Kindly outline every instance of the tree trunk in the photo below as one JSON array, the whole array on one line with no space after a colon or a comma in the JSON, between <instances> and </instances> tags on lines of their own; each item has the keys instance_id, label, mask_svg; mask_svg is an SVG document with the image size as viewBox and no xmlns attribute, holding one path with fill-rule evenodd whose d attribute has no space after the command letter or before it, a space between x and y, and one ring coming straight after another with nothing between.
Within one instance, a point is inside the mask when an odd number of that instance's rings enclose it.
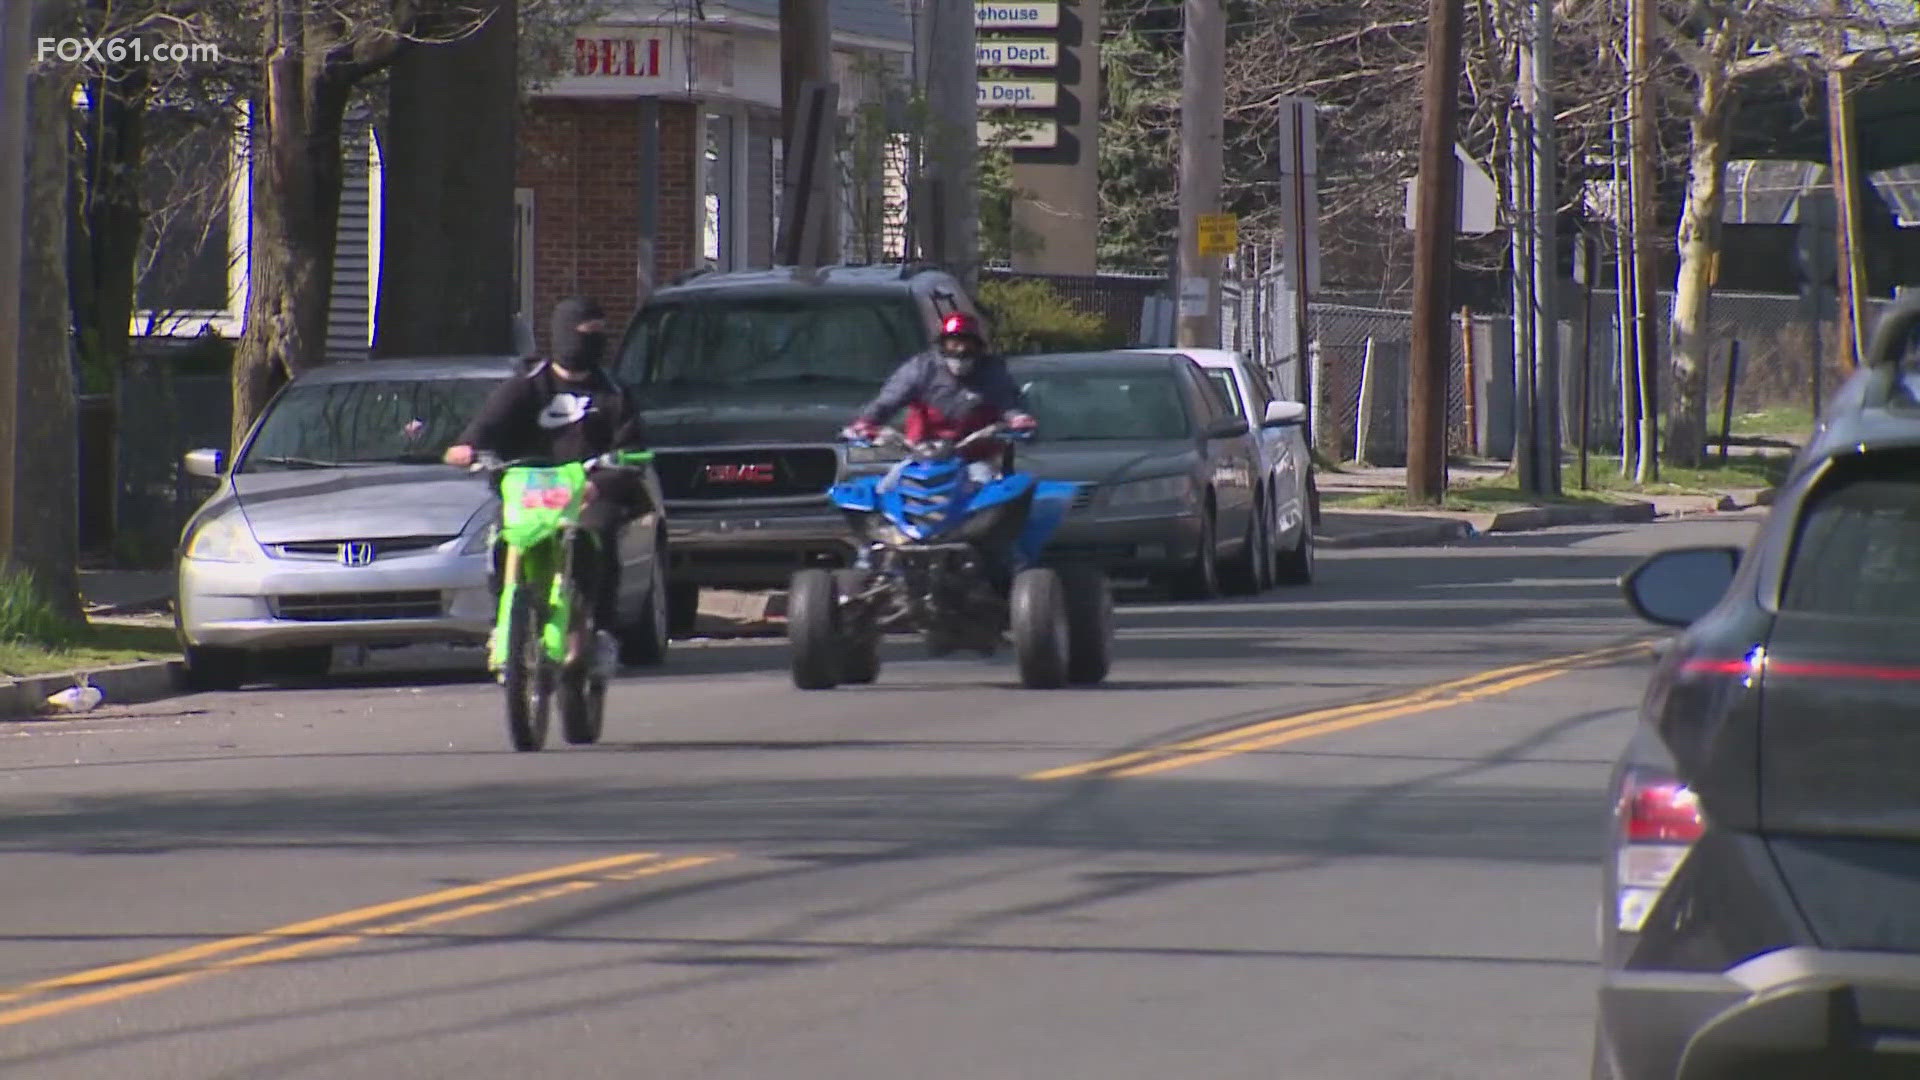
<instances>
[{"instance_id":1,"label":"tree trunk","mask_svg":"<svg viewBox=\"0 0 1920 1080\"><path fill-rule=\"evenodd\" d=\"M143 121L150 83L144 68L116 65L109 77L89 81L93 107L80 134L81 157L75 162L70 219L73 234L69 242L69 288L75 323L80 333L85 392L109 392L130 356L131 321L135 310L136 269L145 221L140 182L145 142Z\"/></svg>"},{"instance_id":2,"label":"tree trunk","mask_svg":"<svg viewBox=\"0 0 1920 1080\"><path fill-rule=\"evenodd\" d=\"M389 72L389 116L380 142L383 167L380 287L373 357L496 354L513 353L515 183L517 164L516 120L518 109L516 0L497 0L480 32L451 43L426 45L404 52Z\"/></svg>"},{"instance_id":3,"label":"tree trunk","mask_svg":"<svg viewBox=\"0 0 1920 1080\"><path fill-rule=\"evenodd\" d=\"M1709 323L1714 267L1719 249L1728 150L1727 131L1733 104L1723 69L1698 73L1697 97L1690 123L1690 175L1677 237L1679 259L1670 329L1672 396L1667 413L1666 462L1675 467L1698 468L1705 461L1708 379L1712 342Z\"/></svg>"},{"instance_id":4,"label":"tree trunk","mask_svg":"<svg viewBox=\"0 0 1920 1080\"><path fill-rule=\"evenodd\" d=\"M299 35L284 36L267 62L265 91L256 99L253 124L251 241L249 247L249 293L245 325L233 366L231 448L237 452L252 424L275 393L291 378L323 360L342 181L342 130L348 91L318 71L319 59L306 60Z\"/></svg>"},{"instance_id":5,"label":"tree trunk","mask_svg":"<svg viewBox=\"0 0 1920 1080\"><path fill-rule=\"evenodd\" d=\"M75 391L69 353L71 320L67 287L66 258L73 75L62 65L38 65L30 76L27 104L26 209L23 225L23 272L20 277L21 339L11 567L29 572L37 579L44 598L64 617L78 622L82 617L77 570L78 500ZM51 14L59 5L42 4L42 14Z\"/></svg>"}]
</instances>

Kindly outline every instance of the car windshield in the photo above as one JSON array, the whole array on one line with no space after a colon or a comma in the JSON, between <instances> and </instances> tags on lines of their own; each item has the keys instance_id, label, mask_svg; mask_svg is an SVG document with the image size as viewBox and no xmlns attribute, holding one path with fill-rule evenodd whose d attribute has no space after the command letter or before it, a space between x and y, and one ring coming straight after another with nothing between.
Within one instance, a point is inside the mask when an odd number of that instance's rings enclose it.
<instances>
[{"instance_id":1,"label":"car windshield","mask_svg":"<svg viewBox=\"0 0 1920 1080\"><path fill-rule=\"evenodd\" d=\"M272 406L238 471L257 472L284 469L348 467L381 464L435 464L500 382L498 377L467 378L314 383L289 387Z\"/></svg>"},{"instance_id":2,"label":"car windshield","mask_svg":"<svg viewBox=\"0 0 1920 1080\"><path fill-rule=\"evenodd\" d=\"M1169 372L1115 373L1060 373L1041 374L1022 381L1030 412L1038 423L1037 438L1049 441L1138 440L1171 440L1189 437L1190 426L1179 385Z\"/></svg>"},{"instance_id":3,"label":"car windshield","mask_svg":"<svg viewBox=\"0 0 1920 1080\"><path fill-rule=\"evenodd\" d=\"M619 374L650 402L709 391L788 386L841 385L877 389L900 363L926 345L916 305L909 294L897 291L881 293L805 293L782 296L735 297L724 295L663 302L643 310L622 345Z\"/></svg>"},{"instance_id":4,"label":"car windshield","mask_svg":"<svg viewBox=\"0 0 1920 1080\"><path fill-rule=\"evenodd\" d=\"M1241 399L1232 372L1224 369L1207 369L1206 373L1216 386L1227 404L1237 418L1245 418Z\"/></svg>"}]
</instances>

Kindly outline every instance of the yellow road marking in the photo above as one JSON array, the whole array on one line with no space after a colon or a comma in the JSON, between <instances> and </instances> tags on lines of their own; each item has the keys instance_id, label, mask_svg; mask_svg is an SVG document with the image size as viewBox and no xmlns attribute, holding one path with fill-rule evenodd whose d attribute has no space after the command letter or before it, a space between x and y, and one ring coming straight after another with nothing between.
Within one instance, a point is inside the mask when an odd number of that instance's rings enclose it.
<instances>
[{"instance_id":1,"label":"yellow road marking","mask_svg":"<svg viewBox=\"0 0 1920 1080\"><path fill-rule=\"evenodd\" d=\"M632 868L632 864L658 858L657 853L639 853L583 862L442 891L290 925L261 933L222 940L137 961L78 973L25 986L0 998L1 1002L143 974L214 955L232 953L283 938L306 937L291 944L225 958L203 967L166 974L0 1012L0 1028L174 987L204 976L345 948L373 938L396 935L584 891L617 881L630 881L709 864L727 857L723 855L689 856ZM525 886L555 881L559 884L431 913L406 920L316 938L305 935Z\"/></svg>"},{"instance_id":2,"label":"yellow road marking","mask_svg":"<svg viewBox=\"0 0 1920 1080\"><path fill-rule=\"evenodd\" d=\"M1044 781L1094 776L1116 778L1147 775L1412 714L1444 708L1504 693L1586 667L1596 666L1647 651L1653 641L1644 641L1496 669L1425 687L1395 697L1310 711L1235 727L1222 732L1029 774L1023 779Z\"/></svg>"}]
</instances>

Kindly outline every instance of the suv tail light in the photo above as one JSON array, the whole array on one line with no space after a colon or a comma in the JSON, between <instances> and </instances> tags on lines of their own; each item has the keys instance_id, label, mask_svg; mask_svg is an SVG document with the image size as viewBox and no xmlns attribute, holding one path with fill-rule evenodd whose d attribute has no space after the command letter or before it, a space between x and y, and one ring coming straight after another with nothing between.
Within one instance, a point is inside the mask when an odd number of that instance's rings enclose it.
<instances>
[{"instance_id":1,"label":"suv tail light","mask_svg":"<svg viewBox=\"0 0 1920 1080\"><path fill-rule=\"evenodd\" d=\"M1706 830L1697 795L1677 778L1663 772L1641 768L1626 772L1616 806L1616 925L1622 933L1639 933L1658 898L1683 863L1692 846Z\"/></svg>"}]
</instances>

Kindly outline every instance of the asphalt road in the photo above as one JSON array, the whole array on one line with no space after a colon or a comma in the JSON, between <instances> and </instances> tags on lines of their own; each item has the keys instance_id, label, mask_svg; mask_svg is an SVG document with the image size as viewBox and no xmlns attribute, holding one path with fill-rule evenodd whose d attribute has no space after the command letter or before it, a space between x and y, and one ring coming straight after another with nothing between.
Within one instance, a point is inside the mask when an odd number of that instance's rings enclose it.
<instances>
[{"instance_id":1,"label":"asphalt road","mask_svg":"<svg viewBox=\"0 0 1920 1080\"><path fill-rule=\"evenodd\" d=\"M356 678L324 688L203 695L56 723L0 725L0 1076L42 1078L700 1078L1003 1080L1038 1077L1489 1080L1583 1075L1590 1047L1597 877L1607 766L1627 735L1647 661L1620 650L1570 665L1519 665L1659 636L1628 615L1611 581L1641 553L1681 543L1743 542L1756 519L1743 517L1625 528L1568 529L1441 549L1327 552L1318 584L1250 601L1121 607L1121 655L1108 686L1078 692L1017 690L1009 659L926 661L894 646L878 686L806 694L789 688L782 641L678 648L667 668L618 683L603 745L515 755L506 743L497 688L475 679Z\"/></svg>"}]
</instances>

